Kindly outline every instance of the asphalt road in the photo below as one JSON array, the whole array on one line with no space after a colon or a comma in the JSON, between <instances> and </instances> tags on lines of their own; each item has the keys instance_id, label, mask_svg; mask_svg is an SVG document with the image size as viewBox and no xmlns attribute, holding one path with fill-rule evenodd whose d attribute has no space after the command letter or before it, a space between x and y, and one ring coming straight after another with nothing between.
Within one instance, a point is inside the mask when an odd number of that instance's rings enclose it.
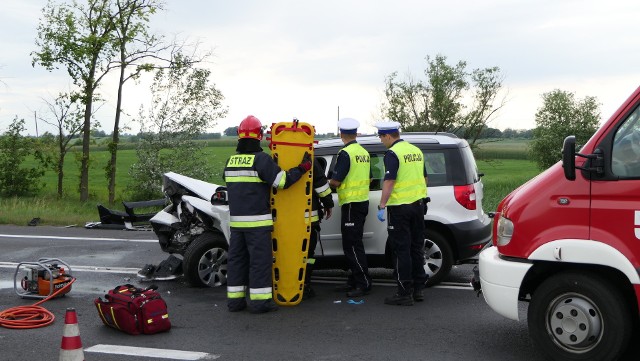
<instances>
[{"instance_id":1,"label":"asphalt road","mask_svg":"<svg viewBox=\"0 0 640 361\"><path fill-rule=\"evenodd\" d=\"M526 323L526 305L520 310L525 321L517 322L505 319L495 313L468 286L472 265L457 266L443 285L425 290L426 301L409 307L383 305L383 299L394 292L389 270L376 269L373 273L377 281L373 292L363 298L362 304L352 304L343 294L332 291L334 284L344 282L344 273L340 271L320 271L316 284L317 297L293 307L281 307L278 312L256 315L247 312L229 313L225 305L226 290L221 288L193 289L179 279L156 283L168 305L172 330L163 334L131 336L103 326L92 301L117 285L127 283L143 286L149 285L134 277L137 269L148 263L157 264L168 256L159 250L153 232L145 231L90 230L82 228L33 227L0 226L0 310L19 305L29 305L39 300L21 298L14 292L13 279L17 263L36 261L40 258L59 258L71 265L77 279L70 293L63 297L48 301L43 305L56 315L56 321L48 327L26 330L0 329L0 360L53 360L58 358L66 308L73 307L77 310L80 333L86 360L209 360L479 360L544 360L530 343ZM133 350L138 355L132 356L123 355ZM125 345L135 349L123 349Z\"/></svg>"}]
</instances>

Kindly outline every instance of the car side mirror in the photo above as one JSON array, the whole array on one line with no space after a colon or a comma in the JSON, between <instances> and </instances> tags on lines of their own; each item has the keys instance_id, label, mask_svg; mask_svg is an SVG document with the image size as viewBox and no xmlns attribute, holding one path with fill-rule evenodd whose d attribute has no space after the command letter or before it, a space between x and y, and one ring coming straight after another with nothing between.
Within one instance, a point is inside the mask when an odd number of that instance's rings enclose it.
<instances>
[{"instance_id":1,"label":"car side mirror","mask_svg":"<svg viewBox=\"0 0 640 361\"><path fill-rule=\"evenodd\" d=\"M576 179L575 166L575 141L576 143L575 136L569 136L565 138L563 143L562 154L562 164L564 171L565 178L572 181Z\"/></svg>"}]
</instances>

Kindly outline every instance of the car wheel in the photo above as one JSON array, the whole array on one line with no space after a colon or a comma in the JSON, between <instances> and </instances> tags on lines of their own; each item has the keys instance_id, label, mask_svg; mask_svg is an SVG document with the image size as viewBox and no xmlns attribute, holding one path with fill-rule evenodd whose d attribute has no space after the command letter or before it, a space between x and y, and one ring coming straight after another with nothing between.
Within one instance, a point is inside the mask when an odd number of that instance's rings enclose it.
<instances>
[{"instance_id":1,"label":"car wheel","mask_svg":"<svg viewBox=\"0 0 640 361\"><path fill-rule=\"evenodd\" d=\"M632 330L632 323L629 308L622 293L604 278L592 273L567 272L553 276L544 282L534 291L528 311L528 324L531 337L541 350L554 360L593 360L618 359L627 346Z\"/></svg>"},{"instance_id":2,"label":"car wheel","mask_svg":"<svg viewBox=\"0 0 640 361\"><path fill-rule=\"evenodd\" d=\"M227 253L228 247L224 237L220 234L209 232L200 235L193 240L185 252L183 259L184 277L192 286L199 287L217 287L225 285L227 280Z\"/></svg>"},{"instance_id":3,"label":"car wheel","mask_svg":"<svg viewBox=\"0 0 640 361\"><path fill-rule=\"evenodd\" d=\"M446 239L439 233L426 228L425 233L424 260L424 268L428 277L427 286L432 286L441 282L444 277L448 275L451 269L453 261L453 253Z\"/></svg>"}]
</instances>

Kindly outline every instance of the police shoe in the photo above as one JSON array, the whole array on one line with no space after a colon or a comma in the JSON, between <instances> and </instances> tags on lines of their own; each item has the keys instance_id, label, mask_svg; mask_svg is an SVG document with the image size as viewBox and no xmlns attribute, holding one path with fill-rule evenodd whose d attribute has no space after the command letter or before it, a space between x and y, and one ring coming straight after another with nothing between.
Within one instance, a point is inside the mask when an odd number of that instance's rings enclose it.
<instances>
[{"instance_id":1,"label":"police shoe","mask_svg":"<svg viewBox=\"0 0 640 361\"><path fill-rule=\"evenodd\" d=\"M417 302L421 302L424 301L424 290L422 289L415 289L413 293L413 300Z\"/></svg>"},{"instance_id":2,"label":"police shoe","mask_svg":"<svg viewBox=\"0 0 640 361\"><path fill-rule=\"evenodd\" d=\"M353 285L346 283L348 284L339 285L334 288L334 291L339 292L348 292L354 289L355 288Z\"/></svg>"},{"instance_id":3,"label":"police shoe","mask_svg":"<svg viewBox=\"0 0 640 361\"><path fill-rule=\"evenodd\" d=\"M396 293L396 294L390 297L385 298L384 303L390 305L395 305L412 306L414 303L414 301L411 294L403 295Z\"/></svg>"},{"instance_id":4,"label":"police shoe","mask_svg":"<svg viewBox=\"0 0 640 361\"><path fill-rule=\"evenodd\" d=\"M351 298L364 296L365 295L369 294L371 290L371 287L367 288L356 287L346 293L347 297L351 297Z\"/></svg>"}]
</instances>

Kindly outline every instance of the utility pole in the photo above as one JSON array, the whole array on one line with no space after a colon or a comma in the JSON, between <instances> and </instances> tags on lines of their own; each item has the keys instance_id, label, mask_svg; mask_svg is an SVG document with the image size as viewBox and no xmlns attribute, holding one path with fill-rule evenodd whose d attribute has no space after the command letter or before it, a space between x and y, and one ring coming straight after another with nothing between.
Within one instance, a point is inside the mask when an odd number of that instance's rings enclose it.
<instances>
[{"instance_id":1,"label":"utility pole","mask_svg":"<svg viewBox=\"0 0 640 361\"><path fill-rule=\"evenodd\" d=\"M34 111L34 118L36 133L36 138L38 138L39 137L38 132L37 114L37 113L38 112Z\"/></svg>"},{"instance_id":2,"label":"utility pole","mask_svg":"<svg viewBox=\"0 0 640 361\"><path fill-rule=\"evenodd\" d=\"M337 121L339 121L340 117L340 113L339 106L337 108ZM336 134L339 135L340 133L339 127L340 126L336 125L337 126L337 130Z\"/></svg>"}]
</instances>

